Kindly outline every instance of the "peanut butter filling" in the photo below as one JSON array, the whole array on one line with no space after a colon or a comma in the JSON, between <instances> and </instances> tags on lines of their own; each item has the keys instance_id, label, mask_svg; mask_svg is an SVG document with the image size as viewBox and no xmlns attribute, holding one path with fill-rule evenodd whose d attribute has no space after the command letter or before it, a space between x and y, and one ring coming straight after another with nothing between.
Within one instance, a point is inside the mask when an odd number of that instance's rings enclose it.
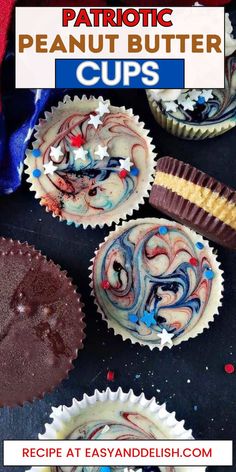
<instances>
[{"instance_id":1,"label":"peanut butter filling","mask_svg":"<svg viewBox=\"0 0 236 472\"><path fill-rule=\"evenodd\" d=\"M220 196L218 192L213 191L206 187L201 186L174 175L157 171L154 183L174 192L178 195L189 201L220 220L231 227L236 230L236 207L235 203L230 202L227 198Z\"/></svg>"}]
</instances>

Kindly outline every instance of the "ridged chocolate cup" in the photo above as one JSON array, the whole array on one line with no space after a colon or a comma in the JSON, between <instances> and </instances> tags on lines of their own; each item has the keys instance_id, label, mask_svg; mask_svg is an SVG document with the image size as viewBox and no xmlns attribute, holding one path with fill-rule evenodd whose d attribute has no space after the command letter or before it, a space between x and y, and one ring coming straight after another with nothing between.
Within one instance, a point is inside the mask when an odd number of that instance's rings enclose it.
<instances>
[{"instance_id":1,"label":"ridged chocolate cup","mask_svg":"<svg viewBox=\"0 0 236 472\"><path fill-rule=\"evenodd\" d=\"M71 280L61 268L49 260L33 247L25 243L8 239L0 238L0 263L1 275L0 290L1 294L0 305L0 374L2 379L0 393L0 406L21 406L26 403L42 397L47 393L51 391L64 379L68 376L68 372L73 368L73 361L77 356L78 350L83 348L84 332L85 324L83 320L82 303Z\"/></svg>"},{"instance_id":2,"label":"ridged chocolate cup","mask_svg":"<svg viewBox=\"0 0 236 472\"><path fill-rule=\"evenodd\" d=\"M214 216L214 204L211 211L208 211L180 195L172 189L168 189L155 181L150 194L149 202L152 206L174 219L193 229L209 239L228 248L236 249L236 231L234 227L236 224L236 219L232 221L233 226L224 222L224 216L223 211L218 217ZM217 203L217 198L224 198L234 209L236 213L236 191L194 167L171 157L166 156L158 160L156 171L156 175L160 172L183 179L196 185L195 190L201 193L201 189L209 189L212 193L215 199L215 206Z\"/></svg>"}]
</instances>

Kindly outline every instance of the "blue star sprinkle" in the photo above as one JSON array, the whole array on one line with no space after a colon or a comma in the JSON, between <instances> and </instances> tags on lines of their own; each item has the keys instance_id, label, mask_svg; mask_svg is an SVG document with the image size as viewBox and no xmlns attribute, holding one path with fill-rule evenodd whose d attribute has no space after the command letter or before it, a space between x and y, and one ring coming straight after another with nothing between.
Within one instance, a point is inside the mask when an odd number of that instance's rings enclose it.
<instances>
[{"instance_id":1,"label":"blue star sprinkle","mask_svg":"<svg viewBox=\"0 0 236 472\"><path fill-rule=\"evenodd\" d=\"M136 167L132 167L130 171L130 174L133 176L138 176L139 174L139 169Z\"/></svg>"},{"instance_id":2,"label":"blue star sprinkle","mask_svg":"<svg viewBox=\"0 0 236 472\"><path fill-rule=\"evenodd\" d=\"M41 176L41 173L40 169L34 169L33 174L32 172L33 177L38 178Z\"/></svg>"},{"instance_id":3,"label":"blue star sprinkle","mask_svg":"<svg viewBox=\"0 0 236 472\"><path fill-rule=\"evenodd\" d=\"M139 320L141 321L148 327L149 327L153 324L156 324L155 315L155 310L150 311L152 312L145 311L141 319Z\"/></svg>"},{"instance_id":4,"label":"blue star sprinkle","mask_svg":"<svg viewBox=\"0 0 236 472\"><path fill-rule=\"evenodd\" d=\"M129 314L128 317L129 321L133 323L136 323L138 320L138 316L137 318L136 314Z\"/></svg>"},{"instance_id":5,"label":"blue star sprinkle","mask_svg":"<svg viewBox=\"0 0 236 472\"><path fill-rule=\"evenodd\" d=\"M204 273L205 273L205 277L209 280L212 280L214 277L214 271L213 273L212 269L208 268L209 269L206 269Z\"/></svg>"},{"instance_id":6,"label":"blue star sprinkle","mask_svg":"<svg viewBox=\"0 0 236 472\"><path fill-rule=\"evenodd\" d=\"M159 229L159 234L162 235L166 235L168 232L168 228L164 226L161 226Z\"/></svg>"},{"instance_id":7,"label":"blue star sprinkle","mask_svg":"<svg viewBox=\"0 0 236 472\"><path fill-rule=\"evenodd\" d=\"M200 105L203 105L205 102L206 101L204 97L203 96L199 96L198 101L197 99L197 103Z\"/></svg>"},{"instance_id":8,"label":"blue star sprinkle","mask_svg":"<svg viewBox=\"0 0 236 472\"><path fill-rule=\"evenodd\" d=\"M33 157L37 157L36 158L41 156L41 151L38 149L33 149L32 153Z\"/></svg>"},{"instance_id":9,"label":"blue star sprinkle","mask_svg":"<svg viewBox=\"0 0 236 472\"><path fill-rule=\"evenodd\" d=\"M200 242L197 242L196 245L197 249L201 249L200 250L204 248L204 244Z\"/></svg>"}]
</instances>

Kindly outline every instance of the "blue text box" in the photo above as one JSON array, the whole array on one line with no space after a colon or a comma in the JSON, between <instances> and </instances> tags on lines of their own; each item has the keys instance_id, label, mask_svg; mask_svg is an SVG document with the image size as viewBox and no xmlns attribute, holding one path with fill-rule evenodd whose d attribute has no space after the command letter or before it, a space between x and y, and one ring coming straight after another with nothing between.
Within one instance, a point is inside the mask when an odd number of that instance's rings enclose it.
<instances>
[{"instance_id":1,"label":"blue text box","mask_svg":"<svg viewBox=\"0 0 236 472\"><path fill-rule=\"evenodd\" d=\"M184 71L184 59L150 59L146 60L128 59L56 59L56 68L55 87L60 88L121 88L185 88Z\"/></svg>"}]
</instances>

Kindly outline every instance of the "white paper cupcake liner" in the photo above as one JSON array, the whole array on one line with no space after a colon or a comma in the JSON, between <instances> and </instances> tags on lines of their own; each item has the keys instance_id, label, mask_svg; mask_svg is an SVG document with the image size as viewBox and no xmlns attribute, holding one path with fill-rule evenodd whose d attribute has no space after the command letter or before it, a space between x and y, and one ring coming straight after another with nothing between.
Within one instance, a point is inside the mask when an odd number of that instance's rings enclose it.
<instances>
[{"instance_id":1,"label":"white paper cupcake liner","mask_svg":"<svg viewBox=\"0 0 236 472\"><path fill-rule=\"evenodd\" d=\"M216 126L212 124L206 125L198 125L194 124L190 125L184 122L180 122L169 116L164 114L159 107L158 102L154 100L150 92L147 90L146 92L150 108L155 119L160 126L165 129L170 133L180 138L190 140L202 140L208 138L212 138L222 134L228 131L236 126L236 120L232 121L233 120L220 123Z\"/></svg>"},{"instance_id":2,"label":"white paper cupcake liner","mask_svg":"<svg viewBox=\"0 0 236 472\"><path fill-rule=\"evenodd\" d=\"M136 220L132 220L128 222L124 222L114 230L110 232L95 252L95 257L91 259L91 265L89 268L90 276L89 274L91 291L97 310L101 315L103 320L107 323L108 328L112 330L115 335L120 335L124 341L129 341L133 344L139 344L143 346L148 346L152 351L155 347L162 351L162 346L138 339L132 335L132 332L122 326L116 320L108 318L97 300L94 286L93 275L94 262L98 253L101 249L108 241L116 238L120 234L135 224L144 223L155 223L162 226L171 225L175 227L184 228L185 233L189 235L191 240L195 243L199 242L203 243L211 262L211 267L213 271L218 276L214 278L214 289L211 290L209 301L205 311L201 318L192 329L172 340L174 346L175 346L191 338L194 338L205 330L210 328L210 323L214 321L214 317L219 314L219 309L222 305L223 291L224 289L223 284L224 280L220 262L218 260L213 248L210 245L208 241L199 234L192 230L180 224L173 221L161 218L141 218ZM166 347L170 347L168 344Z\"/></svg>"},{"instance_id":3,"label":"white paper cupcake liner","mask_svg":"<svg viewBox=\"0 0 236 472\"><path fill-rule=\"evenodd\" d=\"M169 413L166 408L165 404L159 405L154 397L148 401L143 393L139 396L135 395L131 388L128 393L124 393L120 386L117 391L113 392L108 388L101 393L97 389L91 397L84 393L82 401L73 400L71 407L61 406L57 408L53 408L50 416L52 422L45 425L45 433L39 436L39 440L52 440L63 439L71 433L71 426L73 429L76 425L76 419L85 412L86 408L90 409L94 405L98 403L102 404L107 403L116 402L122 404L129 403L132 412L140 413L144 415L159 427L162 439L185 440L189 440L194 439L192 435L192 431L184 429L184 421L177 421L175 412ZM196 472L204 472L206 467L165 467L159 466L161 472ZM58 468L48 467L32 467L30 472L54 472ZM95 471L97 467L86 467L87 470ZM68 466L68 472L72 469ZM83 468L78 466L79 471Z\"/></svg>"},{"instance_id":4,"label":"white paper cupcake liner","mask_svg":"<svg viewBox=\"0 0 236 472\"><path fill-rule=\"evenodd\" d=\"M54 211L50 209L42 202L42 198L45 196L45 192L50 194L50 190L46 192L41 181L46 182L45 185L50 187L52 192L56 189L48 183L47 177L44 173L43 164L32 155L32 151L38 148L42 143L42 130L59 118L64 110L78 106L83 102L87 104L96 100L98 105L99 101L104 101L101 95L97 98L93 96L87 98L84 94L81 99L76 95L72 100L68 95L64 97L63 102L59 102L58 107L52 107L50 112L45 112L45 118L39 121L39 125L35 126L36 131L35 136L36 140L32 143L32 149L26 150L26 157L25 161L26 167L25 171L28 176L27 181L30 185L30 190L35 192L35 198L40 200L40 205L45 207L46 211L51 213L53 217L58 217L60 221L65 221L68 225L75 224L76 227L82 226L83 228L99 226L101 228L107 225L109 226L132 215L134 210L138 210L145 200L149 195L154 177L156 153L154 151L154 145L152 145L152 138L149 137L149 130L144 128L144 123L140 121L139 116L133 114L133 110L122 107L115 107L111 105L117 112L121 112L134 119L135 124L138 128L141 136L145 139L148 151L148 157L146 161L145 174L138 176L138 186L133 191L129 198L113 209L100 214L84 216L85 215L75 215L75 217L64 217L59 214L57 210ZM41 174L40 178L34 178L31 173L35 168L40 170ZM110 100L104 102L110 105ZM91 112L95 109L92 107Z\"/></svg>"}]
</instances>

